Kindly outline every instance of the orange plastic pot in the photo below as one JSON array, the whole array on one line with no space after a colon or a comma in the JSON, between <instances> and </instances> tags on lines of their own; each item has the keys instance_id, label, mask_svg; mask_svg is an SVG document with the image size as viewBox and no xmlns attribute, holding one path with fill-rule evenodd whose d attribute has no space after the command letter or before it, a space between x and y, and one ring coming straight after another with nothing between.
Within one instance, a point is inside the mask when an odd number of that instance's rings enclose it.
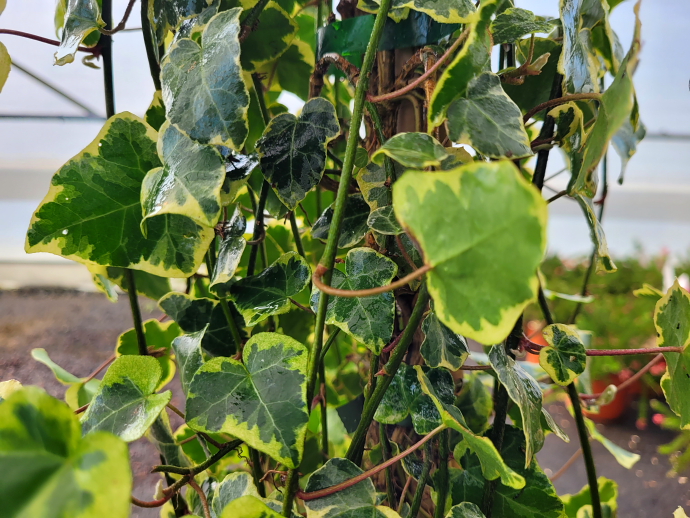
<instances>
[{"instance_id":1,"label":"orange plastic pot","mask_svg":"<svg viewBox=\"0 0 690 518\"><path fill-rule=\"evenodd\" d=\"M618 391L614 400L610 404L599 406L599 413L592 413L583 409L583 413L592 420L598 423L605 423L617 420L622 416L629 404L632 398L630 387L626 387L624 390ZM593 380L592 387L594 393L601 393L610 385L620 385L626 377L619 374L611 374L604 379Z\"/></svg>"}]
</instances>

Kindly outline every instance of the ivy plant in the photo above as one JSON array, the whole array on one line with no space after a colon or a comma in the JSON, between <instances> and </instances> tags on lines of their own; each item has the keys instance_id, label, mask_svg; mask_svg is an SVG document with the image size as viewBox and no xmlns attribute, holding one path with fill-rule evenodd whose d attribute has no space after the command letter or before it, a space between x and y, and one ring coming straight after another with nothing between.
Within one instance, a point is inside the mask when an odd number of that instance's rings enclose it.
<instances>
[{"instance_id":1,"label":"ivy plant","mask_svg":"<svg viewBox=\"0 0 690 518\"><path fill-rule=\"evenodd\" d=\"M589 440L599 440L629 469L638 458L607 441L581 412L616 394L587 394L587 358L596 354L664 354L668 370L660 385L684 429L690 425L689 383L690 295L677 283L667 293L648 289L657 302L653 321L659 336L656 348L617 351L589 349L576 319L554 322L540 269L547 246L547 205L569 197L581 206L594 243L589 273L616 274L593 198L608 179L600 164L612 142L627 164L644 133L632 79L641 46L637 5L632 45L624 52L608 18L620 2L554 0L551 13L533 13L508 0L368 0L339 2L337 21L329 2L298 0L141 0L141 29L154 91L146 114L116 112L113 85L113 40L132 23L135 0L129 1L122 21L113 23L111 0L60 0L54 17L60 40L1 30L56 45L55 64L73 67L76 55L103 69L107 120L95 138L56 172L26 231L26 253L49 252L87 266L96 284L111 300L127 292L134 324L119 337L111 360L83 379L54 363L43 348L32 352L67 388L64 402L12 379L0 382L0 466L12 477L0 477L2 516L127 517L134 506L160 507L160 516L273 517L485 518L615 516L616 482L597 477ZM544 390L563 401L574 415L589 482L577 495L559 495L535 458L548 434L570 441L544 407ZM126 443L145 437L161 456L160 485L147 501L134 497ZM564 153L571 177L566 190L544 197L547 162L556 147ZM523 335L522 314L535 305L544 313L546 346ZM142 322L138 296L155 299L161 318ZM0 42L0 89L8 78L11 59ZM524 354L538 354L541 367L527 368L518 359ZM305 103L295 114L286 107L287 92ZM169 412L185 422L173 431ZM580 304L592 299L564 294ZM410 58L395 49L413 47Z\"/></svg>"}]
</instances>

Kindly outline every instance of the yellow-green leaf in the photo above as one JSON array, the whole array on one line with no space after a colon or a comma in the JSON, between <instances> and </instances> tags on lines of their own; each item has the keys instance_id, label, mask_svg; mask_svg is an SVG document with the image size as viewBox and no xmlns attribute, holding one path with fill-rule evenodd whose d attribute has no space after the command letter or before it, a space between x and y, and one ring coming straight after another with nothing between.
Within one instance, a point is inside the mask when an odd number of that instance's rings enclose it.
<instances>
[{"instance_id":1,"label":"yellow-green leaf","mask_svg":"<svg viewBox=\"0 0 690 518\"><path fill-rule=\"evenodd\" d=\"M539 363L549 375L553 381L562 386L570 384L576 377L584 372L586 361L586 350L576 329L563 324L554 324L546 327L543 332L544 337L549 345L541 349L539 356Z\"/></svg>"},{"instance_id":2,"label":"yellow-green leaf","mask_svg":"<svg viewBox=\"0 0 690 518\"><path fill-rule=\"evenodd\" d=\"M8 78L11 68L11 59L9 54L4 44L0 43L0 92L1 92Z\"/></svg>"}]
</instances>

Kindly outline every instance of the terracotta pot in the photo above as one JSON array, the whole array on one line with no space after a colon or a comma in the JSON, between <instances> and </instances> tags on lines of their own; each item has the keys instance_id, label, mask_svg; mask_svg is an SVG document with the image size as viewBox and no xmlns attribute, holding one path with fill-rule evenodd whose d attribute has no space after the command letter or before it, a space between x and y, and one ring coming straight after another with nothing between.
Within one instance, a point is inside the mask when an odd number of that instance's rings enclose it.
<instances>
[{"instance_id":1,"label":"terracotta pot","mask_svg":"<svg viewBox=\"0 0 690 518\"><path fill-rule=\"evenodd\" d=\"M525 335L529 337L531 341L540 345L548 345L541 331L542 323L539 321L533 320L535 321L529 321L525 326ZM539 364L539 354L533 354L528 352L526 356L525 360L532 363Z\"/></svg>"}]
</instances>

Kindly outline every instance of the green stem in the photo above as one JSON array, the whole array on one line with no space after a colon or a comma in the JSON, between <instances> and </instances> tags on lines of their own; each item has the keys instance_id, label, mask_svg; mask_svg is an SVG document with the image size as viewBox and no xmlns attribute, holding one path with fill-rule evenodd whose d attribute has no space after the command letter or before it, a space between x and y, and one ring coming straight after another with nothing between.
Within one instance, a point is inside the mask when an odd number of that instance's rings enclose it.
<instances>
[{"instance_id":1,"label":"green stem","mask_svg":"<svg viewBox=\"0 0 690 518\"><path fill-rule=\"evenodd\" d=\"M443 518L445 515L445 505L449 491L449 475L448 462L450 453L449 444L450 435L448 430L444 430L439 437L439 466L435 478L435 488L437 495L435 512L434 513L434 518Z\"/></svg>"},{"instance_id":2,"label":"green stem","mask_svg":"<svg viewBox=\"0 0 690 518\"><path fill-rule=\"evenodd\" d=\"M127 280L129 302L135 331L137 339L138 351L140 355L147 355L148 351L145 333L144 332L135 281L134 275L134 271L130 269L125 269L125 276Z\"/></svg>"},{"instance_id":3,"label":"green stem","mask_svg":"<svg viewBox=\"0 0 690 518\"><path fill-rule=\"evenodd\" d=\"M161 90L160 68L155 47L153 40L153 35L148 14L149 0L141 0L141 21L142 31L150 72L156 90Z\"/></svg>"},{"instance_id":4,"label":"green stem","mask_svg":"<svg viewBox=\"0 0 690 518\"><path fill-rule=\"evenodd\" d=\"M230 331L238 352L241 348L242 344L242 340L240 332L236 322L232 315L228 302L226 298L220 298L220 303L228 323L228 327Z\"/></svg>"},{"instance_id":5,"label":"green stem","mask_svg":"<svg viewBox=\"0 0 690 518\"><path fill-rule=\"evenodd\" d=\"M367 400L363 410L360 422L355 432L346 456L347 459L359 465L361 462L366 440L367 433L376 411L383 397L399 368L416 331L422 319L429 300L426 284L422 284L418 294L418 298L407 325L403 332L397 347L393 350L388 361L383 368L385 375L380 377L373 392Z\"/></svg>"},{"instance_id":6,"label":"green stem","mask_svg":"<svg viewBox=\"0 0 690 518\"><path fill-rule=\"evenodd\" d=\"M395 509L397 506L396 502L395 489L393 480L392 467L385 468L385 474L386 490L388 503L388 507ZM387 433L385 424L379 422L379 433L381 445L382 457L385 462L392 457L392 450Z\"/></svg>"},{"instance_id":7,"label":"green stem","mask_svg":"<svg viewBox=\"0 0 690 518\"><path fill-rule=\"evenodd\" d=\"M282 513L286 518L290 518L292 514L292 511L295 495L299 487L299 472L295 469L291 469L288 473L286 482Z\"/></svg>"},{"instance_id":8,"label":"green stem","mask_svg":"<svg viewBox=\"0 0 690 518\"><path fill-rule=\"evenodd\" d=\"M323 363L325 359L325 356L337 337L341 329L337 328L336 328L334 332L330 335L328 339L324 345L322 349L321 357L320 362Z\"/></svg>"},{"instance_id":9,"label":"green stem","mask_svg":"<svg viewBox=\"0 0 690 518\"><path fill-rule=\"evenodd\" d=\"M114 83L113 71L112 48L112 36L101 35L99 42L101 49L101 54L103 61L104 87L105 97L106 117L109 118L115 115L115 106ZM101 16L104 23L104 29L112 29L112 0L102 0Z\"/></svg>"},{"instance_id":10,"label":"green stem","mask_svg":"<svg viewBox=\"0 0 690 518\"><path fill-rule=\"evenodd\" d=\"M256 210L253 235L253 240L258 241L264 231L264 213L266 202L270 189L270 185L264 180ZM259 242L254 244L251 249L248 263L247 276L253 275L255 271L257 257L259 250L263 243Z\"/></svg>"},{"instance_id":11,"label":"green stem","mask_svg":"<svg viewBox=\"0 0 690 518\"><path fill-rule=\"evenodd\" d=\"M413 498L407 518L416 518L420 509L424 492L427 484L431 466L432 452L432 443L430 442L426 444L425 443L424 456L425 457L423 466ZM443 434L441 434L440 440L443 441Z\"/></svg>"},{"instance_id":12,"label":"green stem","mask_svg":"<svg viewBox=\"0 0 690 518\"><path fill-rule=\"evenodd\" d=\"M160 472L169 473L173 473L183 475L191 475L193 476L200 473L219 461L233 450L242 445L243 441L236 439L222 445L218 451L202 463L192 467L187 468L175 466L163 465L157 466L153 468L152 473Z\"/></svg>"},{"instance_id":13,"label":"green stem","mask_svg":"<svg viewBox=\"0 0 690 518\"><path fill-rule=\"evenodd\" d=\"M250 457L252 466L252 474L254 482L259 494L262 498L266 498L266 492L264 483L261 481L264 475L262 469L260 455L258 451L254 448L248 447Z\"/></svg>"},{"instance_id":14,"label":"green stem","mask_svg":"<svg viewBox=\"0 0 690 518\"><path fill-rule=\"evenodd\" d=\"M325 374L325 366L322 358L319 367L319 383L321 387L325 387L322 393L321 408L321 433L322 451L325 460L329 455L328 419L327 412L327 392L325 388L326 379Z\"/></svg>"},{"instance_id":15,"label":"green stem","mask_svg":"<svg viewBox=\"0 0 690 518\"><path fill-rule=\"evenodd\" d=\"M270 0L260 0L252 9L243 22L243 26L253 29L253 25L257 22L263 10L266 6Z\"/></svg>"},{"instance_id":16,"label":"green stem","mask_svg":"<svg viewBox=\"0 0 690 518\"><path fill-rule=\"evenodd\" d=\"M306 255L299 231L299 228L296 219L295 212L294 210L290 212L290 222L293 235L298 252L302 257L306 259Z\"/></svg>"}]
</instances>

